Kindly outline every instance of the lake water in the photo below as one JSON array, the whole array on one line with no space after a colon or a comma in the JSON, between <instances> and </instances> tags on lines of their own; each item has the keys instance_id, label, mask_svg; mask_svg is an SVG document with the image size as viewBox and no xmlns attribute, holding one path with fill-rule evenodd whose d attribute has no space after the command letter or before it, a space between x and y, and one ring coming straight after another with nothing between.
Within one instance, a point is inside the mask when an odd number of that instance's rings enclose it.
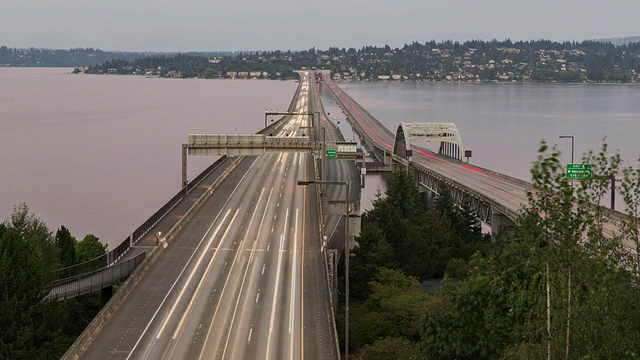
<instances>
[{"instance_id":1,"label":"lake water","mask_svg":"<svg viewBox=\"0 0 640 360\"><path fill-rule=\"evenodd\" d=\"M0 68L0 221L6 219L17 202L24 202L54 230L63 224L79 239L92 232L112 248L118 244L180 189L181 173L181 144L186 142L188 133L253 133L264 127L264 109L287 109L297 85L294 81L165 79L128 76L70 75L71 69L49 68ZM215 159L204 157L189 157L189 179L193 178Z\"/></svg>"},{"instance_id":2,"label":"lake water","mask_svg":"<svg viewBox=\"0 0 640 360\"><path fill-rule=\"evenodd\" d=\"M558 146L567 164L571 159L571 139L559 139L558 135L573 135L575 143L575 159L578 163L584 153L590 150L599 151L604 137L611 150L619 149L626 164L636 164L640 154L640 84L509 84L495 83L483 84L461 83L387 83L340 83L342 88L394 132L400 122L452 122L456 124L466 149L473 151L471 163L526 180L530 180L530 168L537 155L541 139Z\"/></svg>"},{"instance_id":3,"label":"lake water","mask_svg":"<svg viewBox=\"0 0 640 360\"><path fill-rule=\"evenodd\" d=\"M181 146L189 133L254 133L263 127L265 109L287 109L297 85L294 81L166 79L127 76L69 75L70 69L50 68L0 68L0 220L8 218L15 203L24 202L53 229L65 224L78 239L92 232L113 248L180 189ZM598 149L604 136L613 149L619 148L630 165L640 154L640 85L555 84L340 83L342 87L388 127L395 130L399 122L439 121L457 123L466 148L474 151L470 162L526 180L541 138L558 144L570 161L570 141L558 141L558 135L564 134L576 136L576 156L589 149ZM189 179L194 177L214 159L189 157ZM334 121L345 121L338 108L325 98L325 104ZM368 177L366 194L373 194L378 186L385 189L378 177Z\"/></svg>"}]
</instances>

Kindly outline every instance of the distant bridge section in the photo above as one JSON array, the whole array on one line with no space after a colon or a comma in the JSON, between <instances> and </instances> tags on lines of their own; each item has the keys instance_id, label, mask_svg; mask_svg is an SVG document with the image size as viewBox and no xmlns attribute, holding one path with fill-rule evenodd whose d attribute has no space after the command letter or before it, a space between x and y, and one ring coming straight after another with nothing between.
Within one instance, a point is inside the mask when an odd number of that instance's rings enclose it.
<instances>
[{"instance_id":1,"label":"distant bridge section","mask_svg":"<svg viewBox=\"0 0 640 360\"><path fill-rule=\"evenodd\" d=\"M397 129L394 144L394 154L398 155L406 159L412 155L412 144L428 142L440 142L439 154L458 160L462 160L462 156L464 153L464 148L459 131L454 123L415 123L401 122Z\"/></svg>"}]
</instances>

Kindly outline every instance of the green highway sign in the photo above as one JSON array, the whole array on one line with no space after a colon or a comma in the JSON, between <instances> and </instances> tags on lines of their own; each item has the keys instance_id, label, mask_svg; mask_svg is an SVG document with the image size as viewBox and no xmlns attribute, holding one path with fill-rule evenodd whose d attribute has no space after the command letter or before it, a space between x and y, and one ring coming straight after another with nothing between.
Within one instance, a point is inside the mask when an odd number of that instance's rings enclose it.
<instances>
[{"instance_id":1,"label":"green highway sign","mask_svg":"<svg viewBox=\"0 0 640 360\"><path fill-rule=\"evenodd\" d=\"M337 150L333 149L327 149L326 152L326 158L337 158Z\"/></svg>"},{"instance_id":2,"label":"green highway sign","mask_svg":"<svg viewBox=\"0 0 640 360\"><path fill-rule=\"evenodd\" d=\"M567 178L572 179L592 178L592 164L567 164L566 175L567 173Z\"/></svg>"}]
</instances>

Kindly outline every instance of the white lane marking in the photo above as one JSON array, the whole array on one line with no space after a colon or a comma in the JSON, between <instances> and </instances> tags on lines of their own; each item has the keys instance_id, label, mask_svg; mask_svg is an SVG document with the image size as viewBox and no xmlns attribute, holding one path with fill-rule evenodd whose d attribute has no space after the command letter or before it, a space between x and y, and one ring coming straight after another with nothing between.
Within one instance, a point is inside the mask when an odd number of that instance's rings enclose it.
<instances>
[{"instance_id":1,"label":"white lane marking","mask_svg":"<svg viewBox=\"0 0 640 360\"><path fill-rule=\"evenodd\" d=\"M126 359L130 359L132 355L143 338L148 330L151 324L155 319L159 312L186 269L195 255L197 251L194 251L178 276L167 293L149 321L146 326L142 333L134 345ZM212 223L207 231L199 243L196 249L200 247L200 246L215 223L219 217L221 212ZM236 186L236 190L239 187L240 183ZM230 211L229 208L227 215ZM226 208L226 202L225 205Z\"/></svg>"},{"instance_id":2,"label":"white lane marking","mask_svg":"<svg viewBox=\"0 0 640 360\"><path fill-rule=\"evenodd\" d=\"M182 271L176 280L171 288L167 293L167 294L162 302L156 311L156 314L153 315L155 316L160 309L173 289L173 285L174 287L178 281L182 276L182 275L191 261L191 260L196 253L195 251L194 251L182 270ZM229 209L222 219L222 220L214 232L209 239L205 248L209 248L209 247L218 233L218 232L224 223L231 212L231 209ZM158 331L158 335L156 338L157 340L160 336L160 335L164 329L168 322L171 315L175 309L178 302L178 301L176 301L170 311L160 329L160 331ZM194 268L194 272L198 265L202 260L203 256L208 252L203 250L202 254L198 260L198 262ZM207 231L208 232L202 238L200 241L201 244L203 242L207 235L215 223L215 220L211 225ZM177 300L181 300L180 299L184 293L184 291L185 287L183 287ZM193 270L189 276L190 280L193 276ZM135 346L134 347L129 354L130 357L133 352ZM139 342L140 340L144 334L144 331L138 340ZM151 325L151 321L153 321L153 317L147 326L148 327L150 323ZM200 247L200 244L197 245ZM129 358L128 356L127 359Z\"/></svg>"},{"instance_id":3,"label":"white lane marking","mask_svg":"<svg viewBox=\"0 0 640 360\"><path fill-rule=\"evenodd\" d=\"M266 250L269 251L270 249L270 243L268 243L267 248Z\"/></svg>"},{"instance_id":4,"label":"white lane marking","mask_svg":"<svg viewBox=\"0 0 640 360\"><path fill-rule=\"evenodd\" d=\"M256 295L255 303L257 304L259 300L260 294L259 289L258 292Z\"/></svg>"},{"instance_id":5,"label":"white lane marking","mask_svg":"<svg viewBox=\"0 0 640 360\"><path fill-rule=\"evenodd\" d=\"M210 271L221 247L218 247L215 251L202 277L201 277L197 287L190 301L188 306L181 319L172 337L174 341L179 335L186 319L190 313L195 302L201 290L205 278ZM185 286L178 297L157 336L156 339L159 339L160 335L183 295L187 287ZM202 256L201 256L189 277L186 283L190 283L206 252L203 252ZM226 237L228 230L235 220L239 210L237 210L223 235L220 242L222 243ZM217 232L221 229L222 222L216 230L212 238L216 236Z\"/></svg>"},{"instance_id":6,"label":"white lane marking","mask_svg":"<svg viewBox=\"0 0 640 360\"><path fill-rule=\"evenodd\" d=\"M266 264L263 264L261 275L264 275Z\"/></svg>"},{"instance_id":7,"label":"white lane marking","mask_svg":"<svg viewBox=\"0 0 640 360\"><path fill-rule=\"evenodd\" d=\"M294 241L292 254L293 268L291 281L290 312L290 321L289 325L290 343L290 359L293 359L294 347L294 335L293 330L295 314L295 300L297 268L296 253L297 242L298 226L298 219L299 209L296 209L295 224L294 237Z\"/></svg>"},{"instance_id":8,"label":"white lane marking","mask_svg":"<svg viewBox=\"0 0 640 360\"><path fill-rule=\"evenodd\" d=\"M282 260L282 251L279 251L277 267L276 276L276 283L274 289L274 293L272 301L272 306L270 320L269 330L267 342L266 358L267 360L271 358L270 348L271 346L271 339L273 331L274 322L275 314L276 300L278 292L278 288L280 277L281 266ZM282 249L284 244L284 240L286 233L281 234L280 246L280 250ZM288 210L287 208L285 219L285 229L286 229L288 218Z\"/></svg>"},{"instance_id":9,"label":"white lane marking","mask_svg":"<svg viewBox=\"0 0 640 360\"><path fill-rule=\"evenodd\" d=\"M295 308L294 304L295 286L296 269L295 252L297 242L298 220L298 209L296 209L296 215L294 237L294 243L291 252L293 267L291 279L291 283L290 288L291 288L290 299L290 315L289 330L289 334L291 334L293 329L293 321Z\"/></svg>"},{"instance_id":10,"label":"white lane marking","mask_svg":"<svg viewBox=\"0 0 640 360\"><path fill-rule=\"evenodd\" d=\"M250 343L252 335L252 329L251 327L249 333L247 343Z\"/></svg>"},{"instance_id":11,"label":"white lane marking","mask_svg":"<svg viewBox=\"0 0 640 360\"><path fill-rule=\"evenodd\" d=\"M243 289L245 284L248 272L251 267L250 264L252 263L257 245L257 241L254 241L251 253L246 267L244 272L240 289L238 297L233 314L231 321L230 327L225 344L222 356L223 360L225 358L231 334L239 306L239 304L242 298ZM241 247L244 246L248 236L258 210L257 205L252 215L249 223L247 227L247 231L243 239ZM266 206L267 208L271 197L272 191L270 191ZM260 202L264 193L265 189L263 188L258 202ZM261 224L258 230L258 235L260 232L262 227L262 223ZM264 214L266 211L263 214L262 221L264 223ZM213 318L211 323L213 326ZM240 252L238 250L238 255Z\"/></svg>"}]
</instances>

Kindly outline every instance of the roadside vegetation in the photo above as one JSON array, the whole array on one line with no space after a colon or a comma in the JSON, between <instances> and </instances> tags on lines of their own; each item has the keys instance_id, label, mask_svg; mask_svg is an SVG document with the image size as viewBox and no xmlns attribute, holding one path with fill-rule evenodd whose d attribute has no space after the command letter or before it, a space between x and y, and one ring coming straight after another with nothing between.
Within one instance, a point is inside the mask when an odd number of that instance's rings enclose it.
<instances>
[{"instance_id":1,"label":"roadside vegetation","mask_svg":"<svg viewBox=\"0 0 640 360\"><path fill-rule=\"evenodd\" d=\"M361 233L351 261L350 354L352 358L373 360L402 359L640 359L640 258L638 254L638 224L634 221L624 222L615 237L607 237L604 230L609 223L607 212L595 206L607 193L609 182L585 179L572 183L567 179L557 151L543 144L530 172L537 192L529 194L529 205L521 211L521 218L513 229L490 236L482 233L479 221L467 204L455 207L449 190L445 188L426 211L411 178L404 172L394 173L387 191L374 202L374 208L363 215ZM104 253L105 248L93 234L78 242L64 226L53 232L22 203L0 227L0 359L51 359L60 357L100 310L105 300L97 293L61 302L45 299L53 270L94 258ZM609 155L606 145L598 152L586 154L582 162L593 164L599 175L622 175L619 184L630 219L637 219L640 211L640 167L623 167L619 154ZM340 340L344 340L344 271L339 271L337 322ZM422 281L435 278L442 279L442 286L431 294L423 290Z\"/></svg>"},{"instance_id":2,"label":"roadside vegetation","mask_svg":"<svg viewBox=\"0 0 640 360\"><path fill-rule=\"evenodd\" d=\"M454 206L449 192L445 188L426 211L412 180L403 172L394 173L388 190L362 218L362 232L352 253L350 280L350 356L357 359L610 359L640 359L640 294L637 222L632 221L622 224L622 231L611 239L603 231L609 219L605 210L589 204L599 204L609 187L608 181L580 180L572 184L567 178L557 150L543 144L530 172L537 192L528 194L530 204L521 211L521 217L513 230L490 236L481 234L478 220L464 204L461 209ZM640 171L638 167L623 168L618 154L609 155L605 144L600 152L587 154L582 162L593 164L600 175L624 174L620 182L627 213L637 219L640 208ZM339 307L336 312L340 341L344 339L343 277L339 282ZM422 290L421 281L441 277L443 284L433 295Z\"/></svg>"},{"instance_id":3,"label":"roadside vegetation","mask_svg":"<svg viewBox=\"0 0 640 360\"><path fill-rule=\"evenodd\" d=\"M53 279L53 270L85 261L104 254L106 246L100 243L97 237L88 234L82 241L77 241L63 225L54 234L43 221L35 217L25 204L18 204L9 219L0 225L0 359L56 359L60 358L100 310L104 301L99 294L90 294L64 301L46 300L47 286Z\"/></svg>"}]
</instances>

